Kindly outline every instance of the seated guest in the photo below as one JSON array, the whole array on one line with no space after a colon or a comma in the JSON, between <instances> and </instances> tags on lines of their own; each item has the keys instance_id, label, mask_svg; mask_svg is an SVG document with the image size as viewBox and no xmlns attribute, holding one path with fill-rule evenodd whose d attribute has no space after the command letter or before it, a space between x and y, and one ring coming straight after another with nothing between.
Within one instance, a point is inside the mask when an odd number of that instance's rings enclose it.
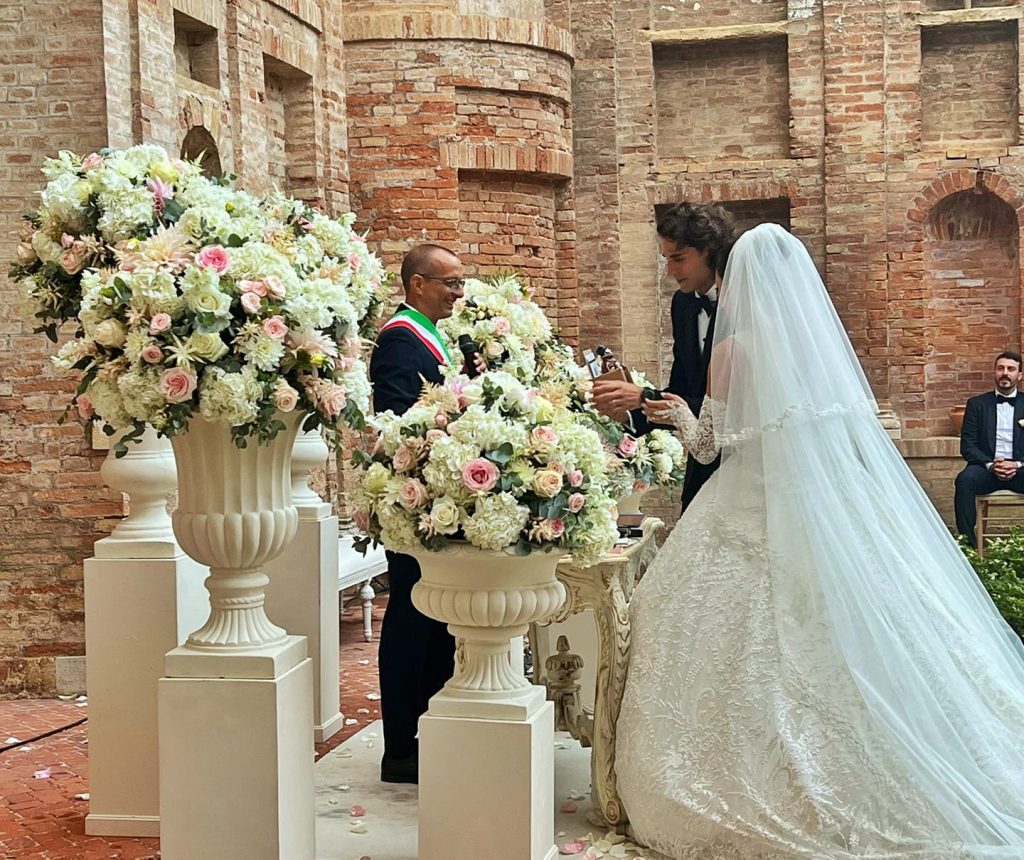
<instances>
[{"instance_id":1,"label":"seated guest","mask_svg":"<svg viewBox=\"0 0 1024 860\"><path fill-rule=\"evenodd\" d=\"M1022 373L1022 356L1016 352L1004 352L996 358L995 377L996 390L973 397L967 402L961 435L961 455L968 463L955 480L955 509L957 530L967 538L972 546L976 546L976 496L1002 490L1024 493L1024 471L1021 467L1024 460L1024 398L1017 393Z\"/></svg>"}]
</instances>

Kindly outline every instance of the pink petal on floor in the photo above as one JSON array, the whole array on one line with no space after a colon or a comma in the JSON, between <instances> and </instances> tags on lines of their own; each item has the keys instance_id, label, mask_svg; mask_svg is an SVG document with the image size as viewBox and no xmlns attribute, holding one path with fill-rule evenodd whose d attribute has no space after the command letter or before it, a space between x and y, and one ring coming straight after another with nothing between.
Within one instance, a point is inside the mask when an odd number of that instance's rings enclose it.
<instances>
[{"instance_id":1,"label":"pink petal on floor","mask_svg":"<svg viewBox=\"0 0 1024 860\"><path fill-rule=\"evenodd\" d=\"M51 768L47 768L34 772L33 775L35 779L42 779L49 778L51 774Z\"/></svg>"},{"instance_id":2,"label":"pink petal on floor","mask_svg":"<svg viewBox=\"0 0 1024 860\"><path fill-rule=\"evenodd\" d=\"M577 812L578 808L576 804L572 801L568 800L562 803L560 807L560 812L569 814Z\"/></svg>"},{"instance_id":3,"label":"pink petal on floor","mask_svg":"<svg viewBox=\"0 0 1024 860\"><path fill-rule=\"evenodd\" d=\"M358 805L356 805L350 808L350 815L354 817L361 817L365 816L366 812L365 808Z\"/></svg>"},{"instance_id":4,"label":"pink petal on floor","mask_svg":"<svg viewBox=\"0 0 1024 860\"><path fill-rule=\"evenodd\" d=\"M578 840L566 843L559 848L559 853L565 855L574 855L582 853L587 848L586 844Z\"/></svg>"}]
</instances>

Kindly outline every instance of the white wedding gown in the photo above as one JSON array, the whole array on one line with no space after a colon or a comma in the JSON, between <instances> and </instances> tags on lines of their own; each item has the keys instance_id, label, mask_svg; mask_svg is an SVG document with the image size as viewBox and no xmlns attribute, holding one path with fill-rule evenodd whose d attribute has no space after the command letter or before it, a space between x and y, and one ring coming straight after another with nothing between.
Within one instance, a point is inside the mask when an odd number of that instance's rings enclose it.
<instances>
[{"instance_id":1,"label":"white wedding gown","mask_svg":"<svg viewBox=\"0 0 1024 860\"><path fill-rule=\"evenodd\" d=\"M877 421L864 394L833 402L844 380L833 372L822 404L813 390L785 398L774 413L762 400L755 420L749 404L777 382L760 375L756 391L734 376L731 391L743 390L743 421L737 421L736 405L706 399L699 421L685 408L673 413L684 441L698 459L709 462L725 439L723 465L689 506L633 594L630 666L617 731L617 786L637 841L678 860L748 858L1024 858L1024 665L1020 649ZM734 307L730 335L755 357L742 372L771 373L759 346ZM743 296L727 274L722 301ZM761 253L752 263L759 274L769 264ZM776 349L781 322L764 349ZM750 319L772 317L760 304Z\"/></svg>"}]
</instances>

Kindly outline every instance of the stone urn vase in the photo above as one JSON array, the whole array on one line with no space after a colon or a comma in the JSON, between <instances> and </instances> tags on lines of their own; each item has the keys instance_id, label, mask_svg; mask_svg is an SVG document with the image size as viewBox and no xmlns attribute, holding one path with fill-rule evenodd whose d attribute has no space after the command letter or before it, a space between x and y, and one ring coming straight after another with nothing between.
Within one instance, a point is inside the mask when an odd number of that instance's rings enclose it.
<instances>
[{"instance_id":1,"label":"stone urn vase","mask_svg":"<svg viewBox=\"0 0 1024 860\"><path fill-rule=\"evenodd\" d=\"M425 615L447 623L449 631L464 644L464 654L442 692L431 701L430 712L434 714L477 712L476 717L501 719L504 711L533 710L538 694L543 702L543 688L530 684L510 657L510 638L525 634L530 624L552 615L565 601L565 587L556 579L555 569L564 552L536 550L527 556L484 550L461 543L436 552L426 551L413 553L420 565L422 577L412 590L413 604ZM460 709L459 701L469 707Z\"/></svg>"},{"instance_id":2,"label":"stone urn vase","mask_svg":"<svg viewBox=\"0 0 1024 860\"><path fill-rule=\"evenodd\" d=\"M271 622L264 609L265 588L269 580L261 566L279 554L295 535L298 515L292 501L291 457L302 414L290 413L276 416L287 425L270 443L262 444L251 438L245 448L235 447L229 424L192 417L187 431L171 438L178 474L178 507L172 516L173 530L184 552L211 569L205 584L210 594L211 614L204 625L188 637L185 648L225 653L246 651L285 642L286 631Z\"/></svg>"}]
</instances>

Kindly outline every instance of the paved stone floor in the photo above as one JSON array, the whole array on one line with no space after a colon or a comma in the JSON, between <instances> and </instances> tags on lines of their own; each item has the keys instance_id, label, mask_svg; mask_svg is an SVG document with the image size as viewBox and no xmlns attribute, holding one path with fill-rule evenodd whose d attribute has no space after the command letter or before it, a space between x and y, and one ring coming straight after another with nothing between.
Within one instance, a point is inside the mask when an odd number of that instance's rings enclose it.
<instances>
[{"instance_id":1,"label":"paved stone floor","mask_svg":"<svg viewBox=\"0 0 1024 860\"><path fill-rule=\"evenodd\" d=\"M159 857L158 839L98 837L84 835L84 819L88 809L88 701L40 700L0 701L0 859L8 860L66 860L142 860ZM374 607L374 642L366 643L363 638L361 611L357 603L342 615L340 641L341 687L341 710L348 723L334 737L316 747L319 758L380 717L379 701L367 697L378 692L376 648L386 598L377 598Z\"/></svg>"}]
</instances>

